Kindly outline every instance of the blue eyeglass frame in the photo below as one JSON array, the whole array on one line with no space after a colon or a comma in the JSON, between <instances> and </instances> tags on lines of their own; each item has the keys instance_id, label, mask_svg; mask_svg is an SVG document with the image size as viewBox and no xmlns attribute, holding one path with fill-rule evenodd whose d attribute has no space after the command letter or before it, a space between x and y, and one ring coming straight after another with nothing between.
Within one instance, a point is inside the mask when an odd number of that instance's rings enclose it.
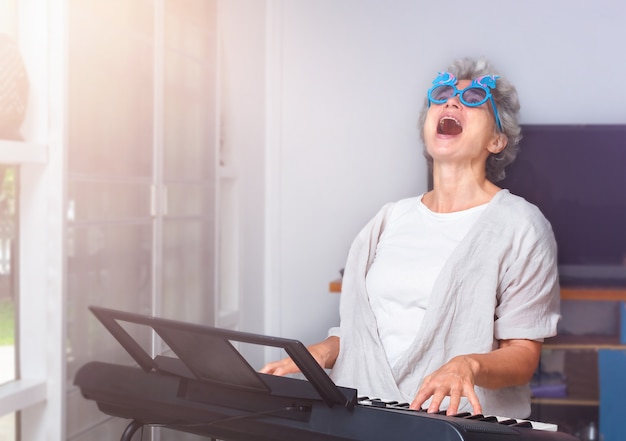
<instances>
[{"instance_id":1,"label":"blue eyeglass frame","mask_svg":"<svg viewBox=\"0 0 626 441\"><path fill-rule=\"evenodd\" d=\"M491 89L496 87L496 81L499 76L495 75L487 75L474 79L470 85L463 90L459 90L456 86L458 81L454 75L448 72L440 72L433 82L433 86L428 91L428 108L432 103L437 104L444 104L451 98L458 95L462 104L469 107L477 107L490 100L492 107L496 123L500 132L502 132L502 127L497 108L491 92ZM463 93L472 88L482 89L485 93L485 97L481 101L472 103L464 100ZM433 91L441 87L449 87L453 88L453 94L444 100L438 100L433 97Z\"/></svg>"}]
</instances>

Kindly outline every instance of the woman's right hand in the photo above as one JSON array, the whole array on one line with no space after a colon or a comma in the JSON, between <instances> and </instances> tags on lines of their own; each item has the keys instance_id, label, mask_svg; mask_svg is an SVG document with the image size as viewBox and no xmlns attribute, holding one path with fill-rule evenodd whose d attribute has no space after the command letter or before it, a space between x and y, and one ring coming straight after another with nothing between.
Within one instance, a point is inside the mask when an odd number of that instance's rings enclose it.
<instances>
[{"instance_id":1,"label":"woman's right hand","mask_svg":"<svg viewBox=\"0 0 626 441\"><path fill-rule=\"evenodd\" d=\"M271 362L265 365L259 372L266 374L270 374L280 376L296 373L300 372L300 370L292 359L288 357L277 361Z\"/></svg>"},{"instance_id":2,"label":"woman's right hand","mask_svg":"<svg viewBox=\"0 0 626 441\"><path fill-rule=\"evenodd\" d=\"M312 345L307 348L313 357L322 368L331 368L333 367L339 353L339 337L332 336L319 343ZM300 370L291 358L284 358L284 359L268 363L258 372L281 376L300 372Z\"/></svg>"}]
</instances>

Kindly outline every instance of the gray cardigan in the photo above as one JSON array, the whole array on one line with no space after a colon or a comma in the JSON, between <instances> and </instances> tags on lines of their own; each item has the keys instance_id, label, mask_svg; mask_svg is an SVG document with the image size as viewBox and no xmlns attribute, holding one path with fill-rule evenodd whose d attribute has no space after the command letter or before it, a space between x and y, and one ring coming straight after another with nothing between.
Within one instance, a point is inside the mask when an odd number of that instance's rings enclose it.
<instances>
[{"instance_id":1,"label":"gray cardigan","mask_svg":"<svg viewBox=\"0 0 626 441\"><path fill-rule=\"evenodd\" d=\"M340 337L340 353L330 374L337 385L356 388L360 394L411 402L423 378L456 355L489 352L496 348L500 339L529 339L538 340L555 335L559 314L559 290L556 256L556 245L550 224L535 206L505 190L501 190L492 199L479 219L454 251L435 282L424 320L416 330L415 339L404 356L393 366L389 365L377 331L376 320L369 303L365 277L374 258L378 239L395 204L387 204L361 231L353 242L347 259L342 286L340 310L341 327L331 329L329 333ZM530 410L530 392L528 385L492 390L475 387L485 414L522 418L528 417ZM469 403L464 397L459 411L472 411Z\"/></svg>"}]
</instances>

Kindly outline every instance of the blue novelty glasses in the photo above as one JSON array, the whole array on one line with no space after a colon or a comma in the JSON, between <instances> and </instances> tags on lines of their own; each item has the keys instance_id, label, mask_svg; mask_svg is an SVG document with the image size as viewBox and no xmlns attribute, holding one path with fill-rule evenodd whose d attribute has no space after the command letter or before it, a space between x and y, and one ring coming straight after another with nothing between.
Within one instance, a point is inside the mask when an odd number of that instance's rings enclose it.
<instances>
[{"instance_id":1,"label":"blue novelty glasses","mask_svg":"<svg viewBox=\"0 0 626 441\"><path fill-rule=\"evenodd\" d=\"M470 85L462 90L457 89L456 85L457 81L454 75L448 72L441 72L433 82L433 86L428 91L428 104L443 104L453 97L458 95L462 104L469 107L477 107L483 104L489 100L492 106L496 123L499 130L503 131L495 102L491 93L491 89L496 87L496 80L499 76L490 75L484 76L474 79Z\"/></svg>"}]
</instances>

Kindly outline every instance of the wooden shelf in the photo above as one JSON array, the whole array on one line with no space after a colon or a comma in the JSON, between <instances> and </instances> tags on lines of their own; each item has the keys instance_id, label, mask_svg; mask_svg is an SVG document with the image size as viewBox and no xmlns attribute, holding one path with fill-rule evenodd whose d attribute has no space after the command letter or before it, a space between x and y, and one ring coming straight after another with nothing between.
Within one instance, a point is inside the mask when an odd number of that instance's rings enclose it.
<instances>
[{"instance_id":1,"label":"wooden shelf","mask_svg":"<svg viewBox=\"0 0 626 441\"><path fill-rule=\"evenodd\" d=\"M595 287L589 288L582 288L561 287L561 299L566 300L581 300L604 301L626 301L626 288L599 288Z\"/></svg>"},{"instance_id":2,"label":"wooden shelf","mask_svg":"<svg viewBox=\"0 0 626 441\"><path fill-rule=\"evenodd\" d=\"M600 405L599 400L589 399L567 398L532 398L531 401L532 404L550 405L567 406L588 406L597 407Z\"/></svg>"},{"instance_id":3,"label":"wooden shelf","mask_svg":"<svg viewBox=\"0 0 626 441\"><path fill-rule=\"evenodd\" d=\"M589 335L561 335L545 339L543 346L543 349L557 349L574 350L578 349L585 350L612 349L617 349L621 350L626 349L626 345L621 343L619 336Z\"/></svg>"},{"instance_id":4,"label":"wooden shelf","mask_svg":"<svg viewBox=\"0 0 626 441\"><path fill-rule=\"evenodd\" d=\"M604 301L626 301L626 288L581 288L561 287L561 299L566 300L581 300ZM341 293L342 280L337 278L329 283L329 291L332 293Z\"/></svg>"},{"instance_id":5,"label":"wooden shelf","mask_svg":"<svg viewBox=\"0 0 626 441\"><path fill-rule=\"evenodd\" d=\"M329 291L332 293L339 293L341 292L342 284L342 280L340 279L336 279L338 280L334 280L329 283Z\"/></svg>"}]
</instances>

